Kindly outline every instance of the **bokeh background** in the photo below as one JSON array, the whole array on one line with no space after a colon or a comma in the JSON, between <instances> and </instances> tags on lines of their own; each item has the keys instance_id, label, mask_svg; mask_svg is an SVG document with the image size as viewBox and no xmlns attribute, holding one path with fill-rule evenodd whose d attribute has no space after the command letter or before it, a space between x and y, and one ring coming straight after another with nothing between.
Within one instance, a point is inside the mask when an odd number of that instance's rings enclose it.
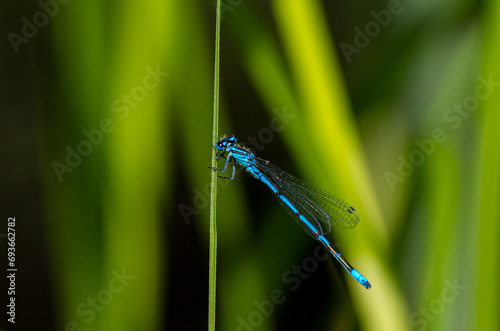
<instances>
[{"instance_id":1,"label":"bokeh background","mask_svg":"<svg viewBox=\"0 0 500 331\"><path fill-rule=\"evenodd\" d=\"M500 34L500 1L413 1L223 0L220 79L221 93L220 132L234 134L261 157L353 204L362 218L355 230L333 229L330 239L347 260L370 280L374 288L367 291L349 277L332 258L324 259L325 252L295 224L263 185L241 171L233 182L219 180L218 209L217 330L499 330L499 295L500 73L498 61ZM1 109L1 255L7 257L7 217L16 217L16 325L10 324L2 312L2 330L205 330L208 322L208 194L210 177L215 25L215 1L80 1L2 2ZM2 305L7 305L6 258L2 259Z\"/></svg>"}]
</instances>

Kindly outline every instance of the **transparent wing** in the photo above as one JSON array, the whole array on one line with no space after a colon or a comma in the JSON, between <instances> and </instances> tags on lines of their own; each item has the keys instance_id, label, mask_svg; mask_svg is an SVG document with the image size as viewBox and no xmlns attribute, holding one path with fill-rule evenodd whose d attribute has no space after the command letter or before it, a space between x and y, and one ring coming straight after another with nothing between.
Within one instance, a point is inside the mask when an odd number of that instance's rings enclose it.
<instances>
[{"instance_id":1,"label":"transparent wing","mask_svg":"<svg viewBox=\"0 0 500 331\"><path fill-rule=\"evenodd\" d=\"M280 191L299 211L303 215L317 228L319 233L326 235L330 232L332 223L341 228L350 229L355 227L359 221L359 216L355 209L349 204L337 197L302 180L295 177L279 168L268 161L256 157L256 166ZM301 222L298 218L286 205L281 199L278 199L285 208L306 232L310 232L309 228Z\"/></svg>"}]
</instances>

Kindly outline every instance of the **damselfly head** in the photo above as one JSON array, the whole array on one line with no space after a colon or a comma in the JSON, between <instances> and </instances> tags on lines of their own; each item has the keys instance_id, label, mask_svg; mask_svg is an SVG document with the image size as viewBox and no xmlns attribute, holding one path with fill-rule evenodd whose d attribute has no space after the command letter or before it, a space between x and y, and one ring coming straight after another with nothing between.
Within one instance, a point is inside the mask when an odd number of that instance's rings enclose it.
<instances>
[{"instance_id":1,"label":"damselfly head","mask_svg":"<svg viewBox=\"0 0 500 331\"><path fill-rule=\"evenodd\" d=\"M233 135L229 135L222 138L217 142L216 147L217 149L222 151L223 150L229 146L233 145L236 143L236 139Z\"/></svg>"}]
</instances>

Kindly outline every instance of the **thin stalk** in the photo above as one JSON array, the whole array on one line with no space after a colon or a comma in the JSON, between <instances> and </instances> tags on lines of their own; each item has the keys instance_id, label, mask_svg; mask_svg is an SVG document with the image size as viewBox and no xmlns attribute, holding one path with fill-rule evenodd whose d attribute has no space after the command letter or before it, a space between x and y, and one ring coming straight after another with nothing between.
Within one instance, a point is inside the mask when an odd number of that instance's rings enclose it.
<instances>
[{"instance_id":1,"label":"thin stalk","mask_svg":"<svg viewBox=\"0 0 500 331\"><path fill-rule=\"evenodd\" d=\"M208 331L215 331L216 290L216 271L217 249L216 205L217 185L217 173L212 170L211 177L210 212L210 217L209 234L210 238L209 243L209 310ZM216 13L215 57L214 70L214 93L213 116L213 129L212 142L215 142L218 138L219 99L219 78L220 44L221 1L217 0ZM215 149L212 149L212 168L216 167L216 153Z\"/></svg>"}]
</instances>

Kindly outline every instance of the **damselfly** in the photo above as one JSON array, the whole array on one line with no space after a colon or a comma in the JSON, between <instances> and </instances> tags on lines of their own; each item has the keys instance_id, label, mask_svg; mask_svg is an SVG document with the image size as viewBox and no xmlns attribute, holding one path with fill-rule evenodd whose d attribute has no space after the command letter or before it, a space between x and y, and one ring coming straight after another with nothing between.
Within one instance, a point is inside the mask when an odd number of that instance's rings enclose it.
<instances>
[{"instance_id":1,"label":"damselfly","mask_svg":"<svg viewBox=\"0 0 500 331\"><path fill-rule=\"evenodd\" d=\"M287 210L293 219L310 235L324 246L347 271L351 276L367 289L371 287L369 281L348 263L332 246L325 236L330 232L331 224L344 228L354 228L359 221L359 215L352 206L335 196L289 174L268 161L259 158L246 148L236 144L237 139L231 134L220 139L215 146L217 153L217 160L223 157L226 161L223 169L213 168L214 171L225 172L229 163L233 162L232 177L220 177L233 180L235 176L235 162L243 167L252 175L266 185L274 194L283 207Z\"/></svg>"}]
</instances>

